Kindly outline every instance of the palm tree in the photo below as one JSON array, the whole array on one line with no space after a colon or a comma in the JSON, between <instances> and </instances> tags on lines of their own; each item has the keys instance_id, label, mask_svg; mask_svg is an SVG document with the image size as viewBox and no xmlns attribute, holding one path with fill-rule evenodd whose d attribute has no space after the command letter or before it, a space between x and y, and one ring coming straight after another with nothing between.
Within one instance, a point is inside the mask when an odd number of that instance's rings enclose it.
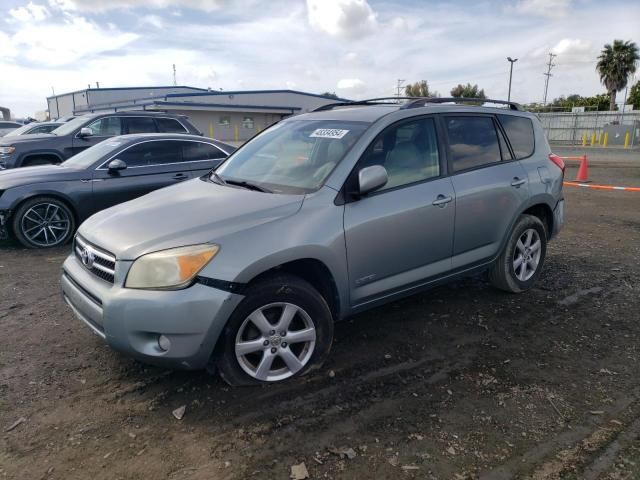
<instances>
[{"instance_id":1,"label":"palm tree","mask_svg":"<svg viewBox=\"0 0 640 480\"><path fill-rule=\"evenodd\" d=\"M602 84L606 87L610 97L610 110L614 110L617 91L624 89L627 84L628 76L636 72L636 62L640 61L640 56L637 45L631 41L614 40L613 45L609 44L605 45L598 59L596 69L599 74Z\"/></svg>"}]
</instances>

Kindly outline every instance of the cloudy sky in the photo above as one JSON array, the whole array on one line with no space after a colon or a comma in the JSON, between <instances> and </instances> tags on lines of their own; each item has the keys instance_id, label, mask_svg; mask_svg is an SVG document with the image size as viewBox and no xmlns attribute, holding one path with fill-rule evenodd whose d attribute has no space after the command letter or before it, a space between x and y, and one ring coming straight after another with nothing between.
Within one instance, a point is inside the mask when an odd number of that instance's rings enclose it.
<instances>
[{"instance_id":1,"label":"cloudy sky","mask_svg":"<svg viewBox=\"0 0 640 480\"><path fill-rule=\"evenodd\" d=\"M603 44L617 38L640 41L640 3L636 0L478 0L474 1L304 0L2 0L0 7L0 105L9 107L19 117L46 108L46 96L79 89L98 81L102 87L172 85L172 64L176 63L178 84L227 90L288 88L314 92L334 91L345 98L362 98L393 94L397 78L412 81L426 79L434 89L445 95L458 83L478 83L491 98L506 98L508 82L508 56L519 58L514 69L512 98L523 103L542 100L548 51L557 53L548 97L574 93L588 95L603 92L595 71L596 58Z\"/></svg>"}]
</instances>

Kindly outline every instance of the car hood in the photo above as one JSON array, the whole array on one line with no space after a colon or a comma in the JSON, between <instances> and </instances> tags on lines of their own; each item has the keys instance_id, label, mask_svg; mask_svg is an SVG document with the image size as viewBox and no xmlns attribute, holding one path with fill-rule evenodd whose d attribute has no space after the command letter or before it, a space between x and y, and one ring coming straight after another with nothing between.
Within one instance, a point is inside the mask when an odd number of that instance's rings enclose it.
<instances>
[{"instance_id":1,"label":"car hood","mask_svg":"<svg viewBox=\"0 0 640 480\"><path fill-rule=\"evenodd\" d=\"M62 181L77 180L84 178L87 173L83 170L77 170L65 167L54 165L45 165L4 170L0 170L0 190L6 190L13 187L29 185L38 183Z\"/></svg>"},{"instance_id":2,"label":"car hood","mask_svg":"<svg viewBox=\"0 0 640 480\"><path fill-rule=\"evenodd\" d=\"M4 137L0 138L0 146L12 145L37 142L45 139L50 140L54 138L58 138L58 136L53 134L32 134L28 135L21 135L10 137Z\"/></svg>"},{"instance_id":3,"label":"car hood","mask_svg":"<svg viewBox=\"0 0 640 480\"><path fill-rule=\"evenodd\" d=\"M201 179L196 179L158 190L144 196L99 212L84 222L79 229L79 234L90 242L113 253L119 260L132 260L146 253L176 247L217 241L230 234L295 214L301 207L305 195L288 195L264 193L212 183Z\"/></svg>"}]
</instances>

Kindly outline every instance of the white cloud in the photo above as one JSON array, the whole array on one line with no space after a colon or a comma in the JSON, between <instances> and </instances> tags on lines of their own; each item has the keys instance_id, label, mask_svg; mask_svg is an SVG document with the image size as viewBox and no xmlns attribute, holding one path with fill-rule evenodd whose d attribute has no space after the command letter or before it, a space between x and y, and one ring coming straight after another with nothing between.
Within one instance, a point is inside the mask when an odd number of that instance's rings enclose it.
<instances>
[{"instance_id":1,"label":"white cloud","mask_svg":"<svg viewBox=\"0 0 640 480\"><path fill-rule=\"evenodd\" d=\"M546 17L561 17L567 14L571 6L572 0L521 0L515 5L515 10L520 14L541 16Z\"/></svg>"},{"instance_id":2,"label":"white cloud","mask_svg":"<svg viewBox=\"0 0 640 480\"><path fill-rule=\"evenodd\" d=\"M579 39L564 38L557 43L551 50L552 53L569 57L582 57L586 54L588 55L592 53L592 46L591 42Z\"/></svg>"},{"instance_id":3,"label":"white cloud","mask_svg":"<svg viewBox=\"0 0 640 480\"><path fill-rule=\"evenodd\" d=\"M164 23L162 19L162 18L157 15L146 15L141 18L140 22L143 24L147 24L159 29L161 29L164 27Z\"/></svg>"},{"instance_id":4,"label":"white cloud","mask_svg":"<svg viewBox=\"0 0 640 480\"><path fill-rule=\"evenodd\" d=\"M345 91L346 94L350 94L355 95L362 93L365 89L365 84L362 80L355 78L348 78L346 79L342 79L337 82L337 89Z\"/></svg>"},{"instance_id":5,"label":"white cloud","mask_svg":"<svg viewBox=\"0 0 640 480\"><path fill-rule=\"evenodd\" d=\"M289 89L296 89L298 86L296 82L290 81L286 81L285 84L286 88Z\"/></svg>"},{"instance_id":6,"label":"white cloud","mask_svg":"<svg viewBox=\"0 0 640 480\"><path fill-rule=\"evenodd\" d=\"M226 0L49 0L49 4L68 11L80 10L85 11L103 11L122 8L133 9L142 7L153 9L163 9L169 7L175 7L192 9L210 12L219 9L229 2Z\"/></svg>"},{"instance_id":7,"label":"white cloud","mask_svg":"<svg viewBox=\"0 0 640 480\"><path fill-rule=\"evenodd\" d=\"M333 36L341 36L350 38L369 33L375 30L378 24L376 15L366 0L307 0L307 10L309 23L315 29L329 34Z\"/></svg>"},{"instance_id":8,"label":"white cloud","mask_svg":"<svg viewBox=\"0 0 640 480\"><path fill-rule=\"evenodd\" d=\"M403 17L394 17L391 21L391 26L393 29L401 32L405 32L409 30L409 25L407 19Z\"/></svg>"},{"instance_id":9,"label":"white cloud","mask_svg":"<svg viewBox=\"0 0 640 480\"><path fill-rule=\"evenodd\" d=\"M26 6L12 9L9 10L9 15L15 20L22 22L28 22L32 21L39 22L47 18L50 14L46 7L29 2Z\"/></svg>"},{"instance_id":10,"label":"white cloud","mask_svg":"<svg viewBox=\"0 0 640 480\"><path fill-rule=\"evenodd\" d=\"M83 17L71 17L66 19L61 23L37 23L26 24L9 39L9 44L20 51L23 58L29 61L45 66L61 66L80 62L85 56L98 54L120 49L139 37L135 34L121 32L117 29L103 28Z\"/></svg>"}]
</instances>

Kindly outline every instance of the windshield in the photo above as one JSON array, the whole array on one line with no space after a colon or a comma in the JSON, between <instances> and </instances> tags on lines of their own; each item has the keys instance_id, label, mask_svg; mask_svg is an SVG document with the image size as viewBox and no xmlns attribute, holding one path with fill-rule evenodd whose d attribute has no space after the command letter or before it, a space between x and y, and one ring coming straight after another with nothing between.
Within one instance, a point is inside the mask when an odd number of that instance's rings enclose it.
<instances>
[{"instance_id":1,"label":"windshield","mask_svg":"<svg viewBox=\"0 0 640 480\"><path fill-rule=\"evenodd\" d=\"M262 187L275 193L307 193L317 190L368 126L368 123L325 120L289 120L275 125L252 140L231 156L216 172L223 180L232 183L245 182Z\"/></svg>"},{"instance_id":2,"label":"windshield","mask_svg":"<svg viewBox=\"0 0 640 480\"><path fill-rule=\"evenodd\" d=\"M58 135L67 135L71 133L82 126L86 123L88 119L83 116L75 118L66 123L52 131L51 133Z\"/></svg>"},{"instance_id":3,"label":"windshield","mask_svg":"<svg viewBox=\"0 0 640 480\"><path fill-rule=\"evenodd\" d=\"M115 151L119 148L124 145L124 142L111 139L101 142L91 147L84 150L62 163L61 166L76 169L86 169L105 156Z\"/></svg>"},{"instance_id":4,"label":"windshield","mask_svg":"<svg viewBox=\"0 0 640 480\"><path fill-rule=\"evenodd\" d=\"M32 124L28 124L21 127L11 131L5 135L5 137L18 136L31 129L34 126Z\"/></svg>"}]
</instances>

